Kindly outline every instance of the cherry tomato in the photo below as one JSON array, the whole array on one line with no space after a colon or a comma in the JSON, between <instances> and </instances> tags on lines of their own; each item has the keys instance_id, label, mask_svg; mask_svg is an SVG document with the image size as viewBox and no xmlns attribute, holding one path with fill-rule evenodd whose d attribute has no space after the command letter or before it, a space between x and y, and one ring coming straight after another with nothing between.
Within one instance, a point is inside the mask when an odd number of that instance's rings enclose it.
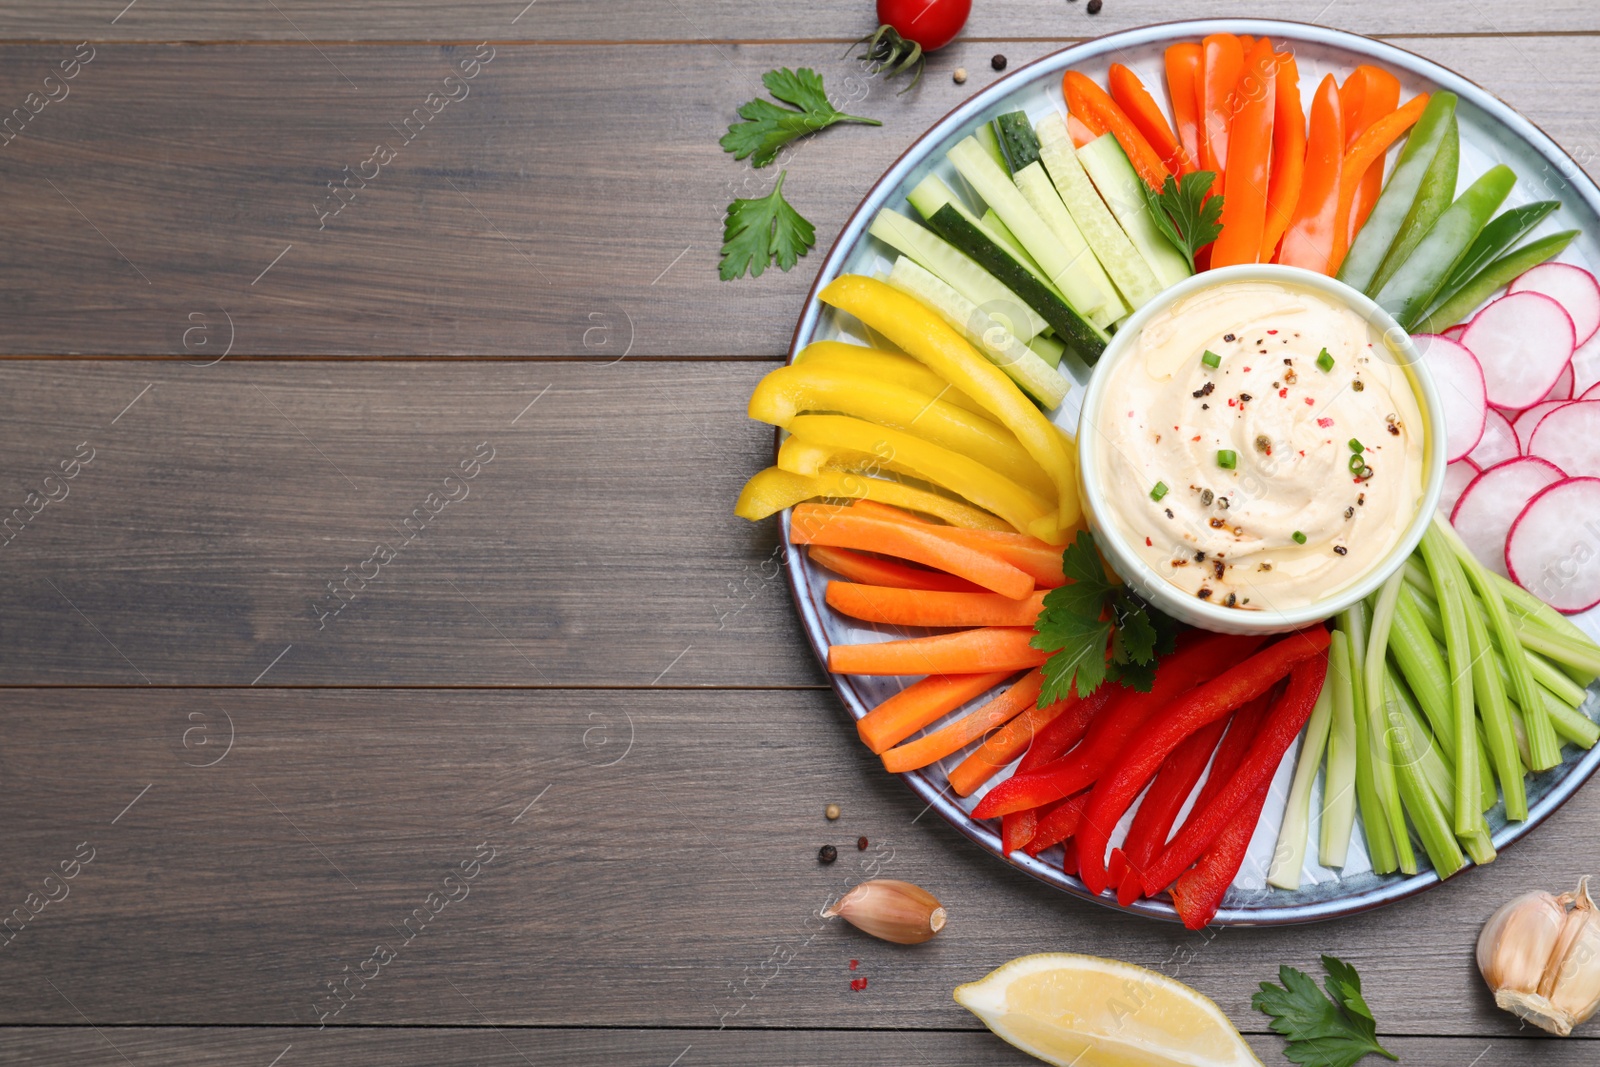
<instances>
[{"instance_id":1,"label":"cherry tomato","mask_svg":"<svg viewBox=\"0 0 1600 1067\"><path fill-rule=\"evenodd\" d=\"M879 22L893 27L904 39L915 42L926 52L933 52L949 44L962 29L970 14L972 0L877 0L876 9Z\"/></svg>"}]
</instances>

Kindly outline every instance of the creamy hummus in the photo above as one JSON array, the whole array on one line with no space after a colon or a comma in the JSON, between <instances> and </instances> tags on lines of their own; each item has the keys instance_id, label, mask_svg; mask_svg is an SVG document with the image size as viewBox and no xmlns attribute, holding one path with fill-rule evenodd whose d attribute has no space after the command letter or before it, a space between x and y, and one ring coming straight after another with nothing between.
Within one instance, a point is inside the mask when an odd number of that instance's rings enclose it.
<instances>
[{"instance_id":1,"label":"creamy hummus","mask_svg":"<svg viewBox=\"0 0 1600 1067\"><path fill-rule=\"evenodd\" d=\"M1236 282L1198 291L1151 319L1109 374L1095 428L1102 437L1097 466L1105 497L1098 520L1114 527L1146 562L1180 590L1219 606L1247 610L1288 610L1317 602L1361 578L1396 545L1419 509L1424 471L1424 421L1411 382L1382 337L1360 314L1308 289L1264 282Z\"/></svg>"}]
</instances>

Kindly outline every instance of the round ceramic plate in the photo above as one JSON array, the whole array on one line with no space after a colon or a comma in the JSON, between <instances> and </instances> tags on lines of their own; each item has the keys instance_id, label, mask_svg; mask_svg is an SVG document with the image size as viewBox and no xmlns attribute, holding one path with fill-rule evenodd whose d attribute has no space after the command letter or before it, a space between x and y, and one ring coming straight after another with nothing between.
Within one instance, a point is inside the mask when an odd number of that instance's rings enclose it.
<instances>
[{"instance_id":1,"label":"round ceramic plate","mask_svg":"<svg viewBox=\"0 0 1600 1067\"><path fill-rule=\"evenodd\" d=\"M1479 86L1412 53L1360 36L1299 23L1231 18L1170 23L1119 33L1053 54L1014 72L968 100L927 131L877 183L848 222L824 263L796 330L790 356L814 340L867 341L859 323L820 304L815 294L839 274L888 270L887 249L865 232L877 210L886 207L912 214L905 197L930 172L960 187L944 154L978 125L1006 112L1022 109L1036 120L1051 111L1065 113L1060 78L1067 69L1081 70L1103 85L1112 61L1129 66L1151 87L1164 86L1162 53L1167 45L1219 32L1267 36L1294 49L1307 102L1326 73L1341 79L1360 62L1378 64L1401 78L1403 100L1420 91L1448 90L1457 94L1461 141L1460 188L1497 162L1515 169L1519 180L1505 206L1556 197L1563 205L1534 234L1577 228L1583 233L1561 258L1592 269L1600 263L1600 190L1548 136ZM1265 873L1274 847L1297 752L1293 747L1281 764L1247 858L1214 921L1223 925L1279 925L1353 914L1415 894L1439 883L1432 871L1410 876L1373 874L1358 827L1345 868L1334 870L1314 865L1321 780L1313 797L1309 857L1297 892L1268 887ZM960 799L946 788L946 774L966 753L959 753L940 764L902 777L943 818L995 857L1072 894L1114 905L1113 898L1091 895L1077 878L1063 873L1059 846L1032 857L1002 853L998 823L975 820L969 813L984 793ZM1600 745L1586 753L1568 745L1564 764L1528 780L1529 820L1508 824L1500 807L1488 814L1497 849L1531 832L1600 766ZM828 575L805 560L789 569L793 593L812 646L824 662L829 644L873 641L890 634L837 615L822 603ZM832 684L855 719L914 679L834 676ZM1087 370L1062 363L1078 386L1053 417L1064 429L1075 432ZM1138 902L1131 910L1162 919L1177 918L1165 897ZM1600 720L1599 685L1592 687L1583 711ZM1600 635L1600 610L1577 620L1589 633ZM1111 840L1120 841L1127 819Z\"/></svg>"}]
</instances>

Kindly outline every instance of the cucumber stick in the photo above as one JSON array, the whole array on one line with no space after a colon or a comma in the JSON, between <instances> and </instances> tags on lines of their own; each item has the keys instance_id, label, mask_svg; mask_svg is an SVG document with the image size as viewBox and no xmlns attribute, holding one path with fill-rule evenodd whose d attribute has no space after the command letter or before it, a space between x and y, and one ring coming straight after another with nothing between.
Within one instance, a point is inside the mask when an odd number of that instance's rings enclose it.
<instances>
[{"instance_id":1,"label":"cucumber stick","mask_svg":"<svg viewBox=\"0 0 1600 1067\"><path fill-rule=\"evenodd\" d=\"M1125 300L1135 310L1159 293L1161 287L1153 271L1106 206L1078 159L1065 123L1058 114L1053 113L1037 125L1040 158L1066 208Z\"/></svg>"},{"instance_id":2,"label":"cucumber stick","mask_svg":"<svg viewBox=\"0 0 1600 1067\"><path fill-rule=\"evenodd\" d=\"M1105 326L1126 316L1130 310L1062 202L1042 165L1036 161L1013 175L1017 189L1045 222L1071 256L1078 273L1087 276L1104 299L1103 320L1090 316L1097 326Z\"/></svg>"},{"instance_id":3,"label":"cucumber stick","mask_svg":"<svg viewBox=\"0 0 1600 1067\"><path fill-rule=\"evenodd\" d=\"M1057 368L1065 351L1065 344L1056 338L1041 335L1033 338L1027 342L1027 347L1037 355L1047 364L1052 367Z\"/></svg>"},{"instance_id":4,"label":"cucumber stick","mask_svg":"<svg viewBox=\"0 0 1600 1067\"><path fill-rule=\"evenodd\" d=\"M1050 409L1057 408L1070 390L1070 383L1013 335L997 318L988 315L954 289L903 255L897 259L888 277L889 284L925 304L965 337L987 358L1001 369L1027 393Z\"/></svg>"},{"instance_id":5,"label":"cucumber stick","mask_svg":"<svg viewBox=\"0 0 1600 1067\"><path fill-rule=\"evenodd\" d=\"M1022 263L1029 266L1030 271L1060 297L1059 291L1044 276L1042 270L1027 252L1022 244L991 209L987 209L979 221L981 229L985 231Z\"/></svg>"},{"instance_id":6,"label":"cucumber stick","mask_svg":"<svg viewBox=\"0 0 1600 1067\"><path fill-rule=\"evenodd\" d=\"M1040 159L1040 144L1024 111L1003 114L995 119L993 124L1010 169L1013 173Z\"/></svg>"},{"instance_id":7,"label":"cucumber stick","mask_svg":"<svg viewBox=\"0 0 1600 1067\"><path fill-rule=\"evenodd\" d=\"M1093 273L1086 269L1083 253L1088 252L1086 242L1079 248L1065 247L1053 227L1044 219L1008 176L986 153L976 140L970 137L957 144L947 155L956 169L1021 242L1052 282L1079 313L1101 328L1118 318L1121 302L1105 273L1095 261ZM1094 263L1091 252L1087 258Z\"/></svg>"},{"instance_id":8,"label":"cucumber stick","mask_svg":"<svg viewBox=\"0 0 1600 1067\"><path fill-rule=\"evenodd\" d=\"M929 175L914 188L908 197L909 204L929 223L941 208L948 205L975 229L981 232L986 231L1015 255L1017 262L1059 298L1065 300L1044 273L993 213L989 210L982 220L973 215L955 193L936 175ZM969 250L963 249L970 256L974 254ZM946 240L950 240L949 234L944 234Z\"/></svg>"},{"instance_id":9,"label":"cucumber stick","mask_svg":"<svg viewBox=\"0 0 1600 1067\"><path fill-rule=\"evenodd\" d=\"M975 131L975 136L985 150L1001 168L1009 170L1009 165L1000 142L997 131L992 123L985 123Z\"/></svg>"},{"instance_id":10,"label":"cucumber stick","mask_svg":"<svg viewBox=\"0 0 1600 1067\"><path fill-rule=\"evenodd\" d=\"M1133 244L1143 256L1163 289L1191 276L1189 267L1182 255L1158 229L1139 185L1141 180L1112 134L1106 132L1077 151L1077 158Z\"/></svg>"},{"instance_id":11,"label":"cucumber stick","mask_svg":"<svg viewBox=\"0 0 1600 1067\"><path fill-rule=\"evenodd\" d=\"M924 227L897 212L885 209L880 211L869 228L870 233L936 276L977 306L1001 317L1018 340L1026 343L1045 329L1048 324L1024 300L977 263Z\"/></svg>"}]
</instances>

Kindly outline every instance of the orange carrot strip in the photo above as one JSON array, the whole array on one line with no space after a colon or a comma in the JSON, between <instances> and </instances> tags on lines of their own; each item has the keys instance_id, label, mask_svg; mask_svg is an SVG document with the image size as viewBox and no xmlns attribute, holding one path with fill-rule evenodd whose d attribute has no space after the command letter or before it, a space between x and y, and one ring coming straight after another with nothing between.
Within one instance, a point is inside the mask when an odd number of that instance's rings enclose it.
<instances>
[{"instance_id":1,"label":"orange carrot strip","mask_svg":"<svg viewBox=\"0 0 1600 1067\"><path fill-rule=\"evenodd\" d=\"M1259 262L1271 262L1290 223L1303 181L1306 159L1306 120L1301 101L1297 63L1292 52L1277 55L1278 65L1275 80L1275 103L1272 154L1266 220Z\"/></svg>"},{"instance_id":2,"label":"orange carrot strip","mask_svg":"<svg viewBox=\"0 0 1600 1067\"><path fill-rule=\"evenodd\" d=\"M1263 242L1268 196L1275 101L1276 63L1269 39L1263 38L1253 45L1236 91L1237 109L1229 128L1225 184L1228 191L1224 199L1221 216L1222 231L1213 246L1211 264L1214 268L1256 262Z\"/></svg>"},{"instance_id":3,"label":"orange carrot strip","mask_svg":"<svg viewBox=\"0 0 1600 1067\"><path fill-rule=\"evenodd\" d=\"M1350 225L1355 194L1363 176L1376 164L1380 164L1388 149L1417 121L1427 104L1430 94L1420 93L1403 106L1380 119L1358 138L1345 154L1341 169L1339 202L1334 234L1336 242L1328 273L1336 272L1348 250Z\"/></svg>"},{"instance_id":4,"label":"orange carrot strip","mask_svg":"<svg viewBox=\"0 0 1600 1067\"><path fill-rule=\"evenodd\" d=\"M874 754L881 754L917 732L1007 679L1012 671L998 671L966 675L945 676L935 675L921 679L880 703L857 723L858 736Z\"/></svg>"},{"instance_id":5,"label":"orange carrot strip","mask_svg":"<svg viewBox=\"0 0 1600 1067\"><path fill-rule=\"evenodd\" d=\"M1168 46L1164 55L1166 78L1177 136L1192 169L1200 167L1199 90L1202 62L1202 46L1196 43L1187 42Z\"/></svg>"},{"instance_id":6,"label":"orange carrot strip","mask_svg":"<svg viewBox=\"0 0 1600 1067\"><path fill-rule=\"evenodd\" d=\"M801 504L794 507L791 518L791 542L798 544L812 544L874 552L927 565L968 580L985 588L1020 601L1034 590L1034 578L991 552L981 551L945 536L945 528L912 525L847 513L847 509L831 510L822 506Z\"/></svg>"},{"instance_id":7,"label":"orange carrot strip","mask_svg":"<svg viewBox=\"0 0 1600 1067\"><path fill-rule=\"evenodd\" d=\"M1156 101L1136 74L1119 62L1110 65L1108 80L1111 96L1162 160L1167 169L1175 175L1192 170L1193 164Z\"/></svg>"},{"instance_id":8,"label":"orange carrot strip","mask_svg":"<svg viewBox=\"0 0 1600 1067\"><path fill-rule=\"evenodd\" d=\"M1214 194L1223 194L1225 166L1229 143L1229 128L1233 114L1234 96L1244 65L1244 54L1238 38L1231 34L1214 34L1204 38L1199 100L1201 169L1212 171L1218 175L1210 191Z\"/></svg>"},{"instance_id":9,"label":"orange carrot strip","mask_svg":"<svg viewBox=\"0 0 1600 1067\"><path fill-rule=\"evenodd\" d=\"M1278 262L1331 275L1330 262L1334 247L1334 234L1338 216L1344 137L1336 81L1329 74L1323 81L1313 99L1302 188L1289 227L1282 240L1278 255Z\"/></svg>"},{"instance_id":10,"label":"orange carrot strip","mask_svg":"<svg viewBox=\"0 0 1600 1067\"><path fill-rule=\"evenodd\" d=\"M937 526L912 513L870 500L857 500L851 507L852 511L873 517L931 528L951 541L995 556L1028 573L1043 588L1054 588L1066 584L1062 567L1062 549L1028 535L1002 531L976 531L950 526Z\"/></svg>"},{"instance_id":11,"label":"orange carrot strip","mask_svg":"<svg viewBox=\"0 0 1600 1067\"><path fill-rule=\"evenodd\" d=\"M1033 626L1042 608L1045 592L1041 590L1020 601L992 593L937 592L894 588L833 581L828 584L825 601L837 611L857 619L886 625L930 627Z\"/></svg>"},{"instance_id":12,"label":"orange carrot strip","mask_svg":"<svg viewBox=\"0 0 1600 1067\"><path fill-rule=\"evenodd\" d=\"M892 773L902 773L925 767L957 751L1015 718L1036 702L1043 683L1042 672L1033 669L1010 688L981 707L930 734L896 747L882 754L884 767Z\"/></svg>"},{"instance_id":13,"label":"orange carrot strip","mask_svg":"<svg viewBox=\"0 0 1600 1067\"><path fill-rule=\"evenodd\" d=\"M968 796L1029 748L1036 733L1077 703L1074 698L1051 703L1044 708L1031 707L993 734L949 774L949 784L958 796Z\"/></svg>"},{"instance_id":14,"label":"orange carrot strip","mask_svg":"<svg viewBox=\"0 0 1600 1067\"><path fill-rule=\"evenodd\" d=\"M870 585L906 589L955 592L981 592L982 587L954 576L840 548L812 545L807 552L813 562L850 580Z\"/></svg>"},{"instance_id":15,"label":"orange carrot strip","mask_svg":"<svg viewBox=\"0 0 1600 1067\"><path fill-rule=\"evenodd\" d=\"M1080 116L1091 129L1098 128L1111 133L1125 152L1136 171L1147 184L1159 190L1170 173L1161 156L1112 97L1090 78L1080 72L1069 70L1063 75L1063 92L1070 112Z\"/></svg>"},{"instance_id":16,"label":"orange carrot strip","mask_svg":"<svg viewBox=\"0 0 1600 1067\"><path fill-rule=\"evenodd\" d=\"M1035 633L1031 628L992 626L927 637L856 645L834 645L829 648L828 668L831 673L900 676L938 674L950 675L1024 669L1040 666L1049 656L1028 644Z\"/></svg>"}]
</instances>

